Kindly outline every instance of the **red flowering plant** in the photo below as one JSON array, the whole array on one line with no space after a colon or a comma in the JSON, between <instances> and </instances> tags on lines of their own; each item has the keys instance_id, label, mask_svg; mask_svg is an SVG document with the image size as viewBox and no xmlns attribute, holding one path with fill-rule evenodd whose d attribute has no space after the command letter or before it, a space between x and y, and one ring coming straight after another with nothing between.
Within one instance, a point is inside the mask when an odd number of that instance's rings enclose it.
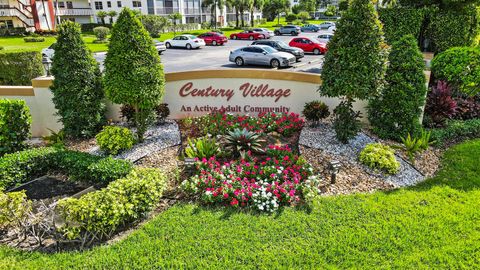
<instances>
[{"instance_id":1,"label":"red flowering plant","mask_svg":"<svg viewBox=\"0 0 480 270\"><path fill-rule=\"evenodd\" d=\"M304 124L304 120L297 114L293 113L286 114L282 113L262 113L257 116L259 117L254 117L246 115L238 115L228 114L223 111L217 111L207 115L196 119L195 124L200 127L204 134L219 135L227 133L229 131L236 129L246 129L250 131L261 133L267 133L275 131L286 137L290 137L294 133L301 130Z\"/></svg>"},{"instance_id":2,"label":"red flowering plant","mask_svg":"<svg viewBox=\"0 0 480 270\"><path fill-rule=\"evenodd\" d=\"M314 175L312 167L302 158L294 154L288 146L269 146L266 151L267 155L262 159L249 157L245 159L221 163L214 157L208 159L198 160L197 165L198 174L183 182L182 186L185 191L198 196L205 203L228 205L238 207L249 207L262 211L273 212L281 206L297 204L302 201L308 201L318 193L318 177Z\"/></svg>"}]
</instances>

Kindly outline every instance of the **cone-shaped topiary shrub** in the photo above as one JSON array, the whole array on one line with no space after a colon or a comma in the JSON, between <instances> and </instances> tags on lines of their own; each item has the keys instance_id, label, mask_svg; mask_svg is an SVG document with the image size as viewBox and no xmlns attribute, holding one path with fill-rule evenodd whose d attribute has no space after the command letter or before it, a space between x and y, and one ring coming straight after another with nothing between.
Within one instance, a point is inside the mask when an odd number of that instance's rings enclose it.
<instances>
[{"instance_id":1,"label":"cone-shaped topiary shrub","mask_svg":"<svg viewBox=\"0 0 480 270\"><path fill-rule=\"evenodd\" d=\"M416 135L420 132L421 126L420 119L425 102L425 98L427 90L424 72L425 66L423 61L423 57L419 49L415 38L411 35L406 35L398 41L393 43L391 51L389 55L389 65L386 75L386 86L378 96L370 100L368 111L369 120L373 127L373 131L382 138L397 139L408 134Z\"/></svg>"},{"instance_id":2,"label":"cone-shaped topiary shrub","mask_svg":"<svg viewBox=\"0 0 480 270\"><path fill-rule=\"evenodd\" d=\"M135 110L135 122L137 129L137 134L139 141L143 140L143 136L148 126L150 117L157 105L161 103L164 91L164 74L159 55L154 46L151 38L136 15L130 9L124 8L120 14L117 21L112 30L108 52L105 61L105 88L107 97L115 103L132 105Z\"/></svg>"},{"instance_id":3,"label":"cone-shaped topiary shrub","mask_svg":"<svg viewBox=\"0 0 480 270\"><path fill-rule=\"evenodd\" d=\"M98 64L87 48L81 36L80 26L70 21L66 21L58 27L58 37L55 46L55 53L53 57L52 73L55 77L51 89L54 95L53 100L64 129L65 135L73 137L91 137L95 135L104 123L105 119L104 114L105 110L104 97L104 93L102 88L101 75Z\"/></svg>"}]
</instances>

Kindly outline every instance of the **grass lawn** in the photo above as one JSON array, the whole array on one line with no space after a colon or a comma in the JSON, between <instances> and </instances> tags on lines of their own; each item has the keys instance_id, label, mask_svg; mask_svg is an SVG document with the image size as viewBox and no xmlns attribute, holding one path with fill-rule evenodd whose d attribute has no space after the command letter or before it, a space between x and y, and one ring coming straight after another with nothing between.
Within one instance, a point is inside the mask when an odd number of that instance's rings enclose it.
<instances>
[{"instance_id":1,"label":"grass lawn","mask_svg":"<svg viewBox=\"0 0 480 270\"><path fill-rule=\"evenodd\" d=\"M56 37L45 37L45 42L25 42L22 37L0 37L0 46L3 46L5 51L22 51L29 50L40 51L45 48L49 47L52 43L56 42ZM92 52L107 51L107 44L96 44L92 42L96 39L94 35L83 35L83 38L88 47Z\"/></svg>"},{"instance_id":2,"label":"grass lawn","mask_svg":"<svg viewBox=\"0 0 480 270\"><path fill-rule=\"evenodd\" d=\"M56 254L27 253L4 247L0 247L0 268L17 269L67 269L71 268L86 269L241 269L380 269L459 269L463 268L480 269L480 168L479 164L480 140L475 140L457 146L447 151L443 163L443 168L439 175L416 187L387 192L368 194L319 198L310 210L289 208L275 216L215 208L213 209L187 204L179 204L162 213L126 239L110 246L97 247L86 252L68 252Z\"/></svg>"}]
</instances>

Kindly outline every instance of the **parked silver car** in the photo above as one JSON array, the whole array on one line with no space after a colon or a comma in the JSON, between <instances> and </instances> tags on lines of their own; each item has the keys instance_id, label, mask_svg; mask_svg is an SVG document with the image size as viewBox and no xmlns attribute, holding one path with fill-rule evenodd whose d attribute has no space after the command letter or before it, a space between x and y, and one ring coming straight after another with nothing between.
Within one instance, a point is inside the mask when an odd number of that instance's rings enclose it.
<instances>
[{"instance_id":1,"label":"parked silver car","mask_svg":"<svg viewBox=\"0 0 480 270\"><path fill-rule=\"evenodd\" d=\"M274 34L277 36L284 34L295 36L299 35L301 32L301 28L297 26L293 25L288 25L277 28L274 30Z\"/></svg>"},{"instance_id":2,"label":"parked silver car","mask_svg":"<svg viewBox=\"0 0 480 270\"><path fill-rule=\"evenodd\" d=\"M280 52L268 46L262 45L253 45L251 46L243 47L231 52L230 51L229 61L234 62L237 66L250 65L264 65L269 66L273 68L286 67L290 66L296 62L295 56L289 53L284 52Z\"/></svg>"},{"instance_id":3,"label":"parked silver car","mask_svg":"<svg viewBox=\"0 0 480 270\"><path fill-rule=\"evenodd\" d=\"M326 33L318 35L317 40L323 43L327 43L332 39L334 35L331 33Z\"/></svg>"},{"instance_id":4,"label":"parked silver car","mask_svg":"<svg viewBox=\"0 0 480 270\"><path fill-rule=\"evenodd\" d=\"M318 25L318 27L322 30L326 30L330 28L335 26L336 24L333 22L324 22Z\"/></svg>"}]
</instances>

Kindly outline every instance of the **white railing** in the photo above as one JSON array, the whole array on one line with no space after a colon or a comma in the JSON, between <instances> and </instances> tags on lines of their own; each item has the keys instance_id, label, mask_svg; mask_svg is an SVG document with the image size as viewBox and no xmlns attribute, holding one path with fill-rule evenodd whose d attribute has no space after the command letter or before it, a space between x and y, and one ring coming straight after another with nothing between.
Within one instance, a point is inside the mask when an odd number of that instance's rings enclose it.
<instances>
[{"instance_id":1,"label":"white railing","mask_svg":"<svg viewBox=\"0 0 480 270\"><path fill-rule=\"evenodd\" d=\"M91 9L87 8L81 8L65 9L61 8L63 9L57 9L56 11L56 15L61 16L90 16L94 15L93 11Z\"/></svg>"},{"instance_id":2,"label":"white railing","mask_svg":"<svg viewBox=\"0 0 480 270\"><path fill-rule=\"evenodd\" d=\"M17 17L25 24L29 27L33 26L34 24L34 22L32 18L30 18L25 14L16 8L12 7L8 8L0 8L0 17L4 16L9 17Z\"/></svg>"}]
</instances>

